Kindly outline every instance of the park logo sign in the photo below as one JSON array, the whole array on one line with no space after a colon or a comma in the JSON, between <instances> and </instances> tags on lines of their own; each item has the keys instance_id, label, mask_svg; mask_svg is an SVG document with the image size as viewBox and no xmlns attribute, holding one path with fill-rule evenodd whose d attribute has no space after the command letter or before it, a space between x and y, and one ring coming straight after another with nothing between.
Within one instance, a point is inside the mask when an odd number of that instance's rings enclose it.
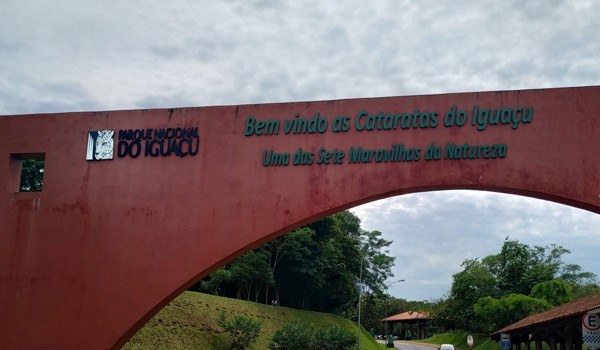
<instances>
[{"instance_id":1,"label":"park logo sign","mask_svg":"<svg viewBox=\"0 0 600 350\"><path fill-rule=\"evenodd\" d=\"M101 130L97 131L88 131L88 138L87 151L86 160L109 160L113 159L114 151L114 130Z\"/></svg>"},{"instance_id":2,"label":"park logo sign","mask_svg":"<svg viewBox=\"0 0 600 350\"><path fill-rule=\"evenodd\" d=\"M194 156L198 155L200 140L198 127L180 127L176 128L157 128L137 129L109 130L88 131L88 138L86 159L91 161L108 160L112 160L114 156L116 147L116 153L118 158L138 158L141 154L145 157L167 157L174 155L179 157ZM115 135L118 135L115 148Z\"/></svg>"}]
</instances>

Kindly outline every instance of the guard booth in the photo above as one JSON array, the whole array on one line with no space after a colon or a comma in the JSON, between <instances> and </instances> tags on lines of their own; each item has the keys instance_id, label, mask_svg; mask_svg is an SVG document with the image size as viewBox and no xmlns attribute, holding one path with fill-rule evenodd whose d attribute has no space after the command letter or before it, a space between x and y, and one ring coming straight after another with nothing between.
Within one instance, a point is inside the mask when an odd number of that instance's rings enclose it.
<instances>
[{"instance_id":1,"label":"guard booth","mask_svg":"<svg viewBox=\"0 0 600 350\"><path fill-rule=\"evenodd\" d=\"M381 320L382 323L388 323L388 333L398 335L400 339L407 340L412 340L410 339L418 340L427 338L429 335L428 331L431 318L430 318L428 313L424 313L415 311L406 312L387 317Z\"/></svg>"},{"instance_id":2,"label":"guard booth","mask_svg":"<svg viewBox=\"0 0 600 350\"><path fill-rule=\"evenodd\" d=\"M583 332L585 328L582 324L585 315L590 312L600 312L600 293L582 298L576 301L558 306L541 313L530 316L497 331L491 335L492 339L496 341L501 341L501 335L508 336L509 342L513 350L531 350L533 343L536 350L542 350L542 344L545 342L551 350L582 350L584 342ZM600 322L596 325L600 330ZM588 343L587 348L593 348Z\"/></svg>"}]
</instances>

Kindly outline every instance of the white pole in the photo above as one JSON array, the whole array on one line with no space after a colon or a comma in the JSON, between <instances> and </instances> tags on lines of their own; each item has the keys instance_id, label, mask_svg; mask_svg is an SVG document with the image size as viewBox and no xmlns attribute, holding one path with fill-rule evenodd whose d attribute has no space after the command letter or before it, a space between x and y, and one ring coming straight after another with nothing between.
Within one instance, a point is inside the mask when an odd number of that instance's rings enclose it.
<instances>
[{"instance_id":1,"label":"white pole","mask_svg":"<svg viewBox=\"0 0 600 350\"><path fill-rule=\"evenodd\" d=\"M386 340L387 338L389 343L388 335L389 337L388 330L388 323L387 318L389 317L388 314L388 290L390 286L396 283L403 282L406 280L402 279L400 280L394 281L390 283L385 286L385 307L386 305L385 312L385 316L386 320L385 325L385 333L384 335Z\"/></svg>"},{"instance_id":2,"label":"white pole","mask_svg":"<svg viewBox=\"0 0 600 350\"><path fill-rule=\"evenodd\" d=\"M357 334L357 338L358 350L360 350L360 329L361 325L360 321L361 313L361 305L362 285L362 271L363 269L364 253L362 259L361 257L359 276L359 289L358 308L358 312L357 329L358 327Z\"/></svg>"}]
</instances>

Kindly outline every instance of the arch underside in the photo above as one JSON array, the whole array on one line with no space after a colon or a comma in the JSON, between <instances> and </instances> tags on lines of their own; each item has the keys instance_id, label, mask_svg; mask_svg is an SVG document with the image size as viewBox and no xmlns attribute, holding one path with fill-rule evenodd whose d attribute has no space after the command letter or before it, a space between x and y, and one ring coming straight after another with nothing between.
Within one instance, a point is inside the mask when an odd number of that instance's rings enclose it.
<instances>
[{"instance_id":1,"label":"arch underside","mask_svg":"<svg viewBox=\"0 0 600 350\"><path fill-rule=\"evenodd\" d=\"M600 214L600 207L593 206L566 198L546 193L533 192L529 190L498 187L492 186L483 188L480 186L454 185L446 186L433 185L424 187L400 189L358 200L339 207L333 208L300 221L292 225L282 228L275 232L265 235L260 239L242 248L207 268L201 271L186 283L178 288L152 309L129 330L116 345L116 350L121 347L158 312L179 295L194 285L214 271L226 265L251 250L288 233L295 229L320 219L327 216L365 204L376 201L403 195L439 191L466 190L492 192L520 196L549 201L564 205L586 210Z\"/></svg>"}]
</instances>

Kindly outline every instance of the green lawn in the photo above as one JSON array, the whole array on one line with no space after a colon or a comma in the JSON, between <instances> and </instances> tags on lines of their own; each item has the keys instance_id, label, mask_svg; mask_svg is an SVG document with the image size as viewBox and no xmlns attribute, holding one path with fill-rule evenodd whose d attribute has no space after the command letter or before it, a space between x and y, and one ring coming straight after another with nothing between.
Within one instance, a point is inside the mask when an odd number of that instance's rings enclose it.
<instances>
[{"instance_id":1,"label":"green lawn","mask_svg":"<svg viewBox=\"0 0 600 350\"><path fill-rule=\"evenodd\" d=\"M227 317L237 314L254 318L262 322L261 334L252 349L261 350L267 349L270 340L274 332L286 321L300 320L320 326L338 325L355 334L357 333L356 323L352 321L330 314L279 307L191 292L184 292L158 313L141 329L130 340L123 348L128 350L147 349L202 349L227 350L227 337L217 324L217 319L223 311ZM368 350L379 350L384 348L373 340L365 329L361 333L361 348Z\"/></svg>"},{"instance_id":2,"label":"green lawn","mask_svg":"<svg viewBox=\"0 0 600 350\"><path fill-rule=\"evenodd\" d=\"M469 334L462 332L452 333L440 334L424 340L420 341L420 342L437 345L442 344L453 344L455 348L462 350L469 350L469 346L467 344L467 337ZM477 334L471 334L474 339L474 346L471 348L474 350L501 350L499 343L489 339L489 336L485 335Z\"/></svg>"}]
</instances>

